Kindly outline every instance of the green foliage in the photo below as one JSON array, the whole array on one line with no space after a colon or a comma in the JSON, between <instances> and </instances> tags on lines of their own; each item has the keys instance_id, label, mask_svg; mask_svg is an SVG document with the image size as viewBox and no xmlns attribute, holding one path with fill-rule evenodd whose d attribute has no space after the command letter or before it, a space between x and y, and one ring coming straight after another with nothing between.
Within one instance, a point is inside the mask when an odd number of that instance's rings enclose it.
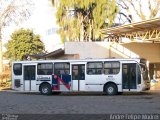
<instances>
[{"instance_id":1,"label":"green foliage","mask_svg":"<svg viewBox=\"0 0 160 120\"><path fill-rule=\"evenodd\" d=\"M53 0L51 0L53 7L55 5L55 1Z\"/></svg>"},{"instance_id":2,"label":"green foliage","mask_svg":"<svg viewBox=\"0 0 160 120\"><path fill-rule=\"evenodd\" d=\"M27 30L23 29L19 29L21 30L18 30L13 33L12 32L11 38L5 46L7 50L5 53L5 57L12 60L23 60L25 55L32 54L37 54L43 52L44 48L44 44L43 43L40 39L40 36L33 33L33 31L28 29Z\"/></svg>"},{"instance_id":3,"label":"green foliage","mask_svg":"<svg viewBox=\"0 0 160 120\"><path fill-rule=\"evenodd\" d=\"M64 41L68 39L70 41L90 41L99 40L103 38L101 38L100 29L105 29L107 26L105 22L107 18L108 20L108 24L111 25L117 13L117 9L116 2L115 0L59 0L59 2L57 6L57 11L56 18L57 16L57 21L61 28L59 31L59 33L61 36L62 41Z\"/></svg>"}]
</instances>

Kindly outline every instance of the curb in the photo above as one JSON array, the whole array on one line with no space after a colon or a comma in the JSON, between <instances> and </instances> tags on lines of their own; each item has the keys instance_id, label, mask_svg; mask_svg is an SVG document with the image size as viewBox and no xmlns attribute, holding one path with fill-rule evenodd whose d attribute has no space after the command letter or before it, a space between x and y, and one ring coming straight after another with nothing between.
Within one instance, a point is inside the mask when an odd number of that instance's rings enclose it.
<instances>
[{"instance_id":1,"label":"curb","mask_svg":"<svg viewBox=\"0 0 160 120\"><path fill-rule=\"evenodd\" d=\"M11 92L18 92L9 88L0 88L0 91L4 91Z\"/></svg>"}]
</instances>

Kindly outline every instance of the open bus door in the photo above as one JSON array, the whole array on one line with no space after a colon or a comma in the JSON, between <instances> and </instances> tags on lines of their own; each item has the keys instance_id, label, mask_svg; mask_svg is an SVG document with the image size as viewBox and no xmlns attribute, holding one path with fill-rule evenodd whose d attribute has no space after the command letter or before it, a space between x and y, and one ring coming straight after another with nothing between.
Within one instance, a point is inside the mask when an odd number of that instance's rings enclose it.
<instances>
[{"instance_id":1,"label":"open bus door","mask_svg":"<svg viewBox=\"0 0 160 120\"><path fill-rule=\"evenodd\" d=\"M72 72L72 87L73 91L85 91L85 64L72 64L72 68L71 66L72 70L71 69Z\"/></svg>"},{"instance_id":2,"label":"open bus door","mask_svg":"<svg viewBox=\"0 0 160 120\"><path fill-rule=\"evenodd\" d=\"M23 71L24 85L24 91L36 91L36 65L23 65Z\"/></svg>"},{"instance_id":3,"label":"open bus door","mask_svg":"<svg viewBox=\"0 0 160 120\"><path fill-rule=\"evenodd\" d=\"M137 78L138 80L137 74L138 76L137 71L137 67L138 67L136 63L123 63L122 66L122 87L123 91L136 91L137 89Z\"/></svg>"}]
</instances>

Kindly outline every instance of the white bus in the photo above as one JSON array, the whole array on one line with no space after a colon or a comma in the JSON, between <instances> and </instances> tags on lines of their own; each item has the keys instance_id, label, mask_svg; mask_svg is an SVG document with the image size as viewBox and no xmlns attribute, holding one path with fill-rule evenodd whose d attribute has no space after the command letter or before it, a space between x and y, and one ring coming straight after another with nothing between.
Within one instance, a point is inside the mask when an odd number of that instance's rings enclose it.
<instances>
[{"instance_id":1,"label":"white bus","mask_svg":"<svg viewBox=\"0 0 160 120\"><path fill-rule=\"evenodd\" d=\"M83 60L51 60L29 61L17 61L12 63L12 89L25 92L31 92L35 91L36 92L40 91L42 94L47 95L53 93L63 92L84 91L88 91L104 92L109 95L113 95L127 91L141 91L150 89L150 82L148 77L148 73L146 65L146 59L85 59Z\"/></svg>"}]
</instances>

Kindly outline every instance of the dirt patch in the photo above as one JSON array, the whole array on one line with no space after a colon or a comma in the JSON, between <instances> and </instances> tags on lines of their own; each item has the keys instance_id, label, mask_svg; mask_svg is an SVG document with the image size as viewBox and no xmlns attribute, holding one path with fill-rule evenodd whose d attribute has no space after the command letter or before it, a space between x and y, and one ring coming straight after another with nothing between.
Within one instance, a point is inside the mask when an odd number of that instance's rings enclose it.
<instances>
[{"instance_id":1,"label":"dirt patch","mask_svg":"<svg viewBox=\"0 0 160 120\"><path fill-rule=\"evenodd\" d=\"M151 90L160 90L160 81L158 81L158 82L151 86Z\"/></svg>"}]
</instances>

